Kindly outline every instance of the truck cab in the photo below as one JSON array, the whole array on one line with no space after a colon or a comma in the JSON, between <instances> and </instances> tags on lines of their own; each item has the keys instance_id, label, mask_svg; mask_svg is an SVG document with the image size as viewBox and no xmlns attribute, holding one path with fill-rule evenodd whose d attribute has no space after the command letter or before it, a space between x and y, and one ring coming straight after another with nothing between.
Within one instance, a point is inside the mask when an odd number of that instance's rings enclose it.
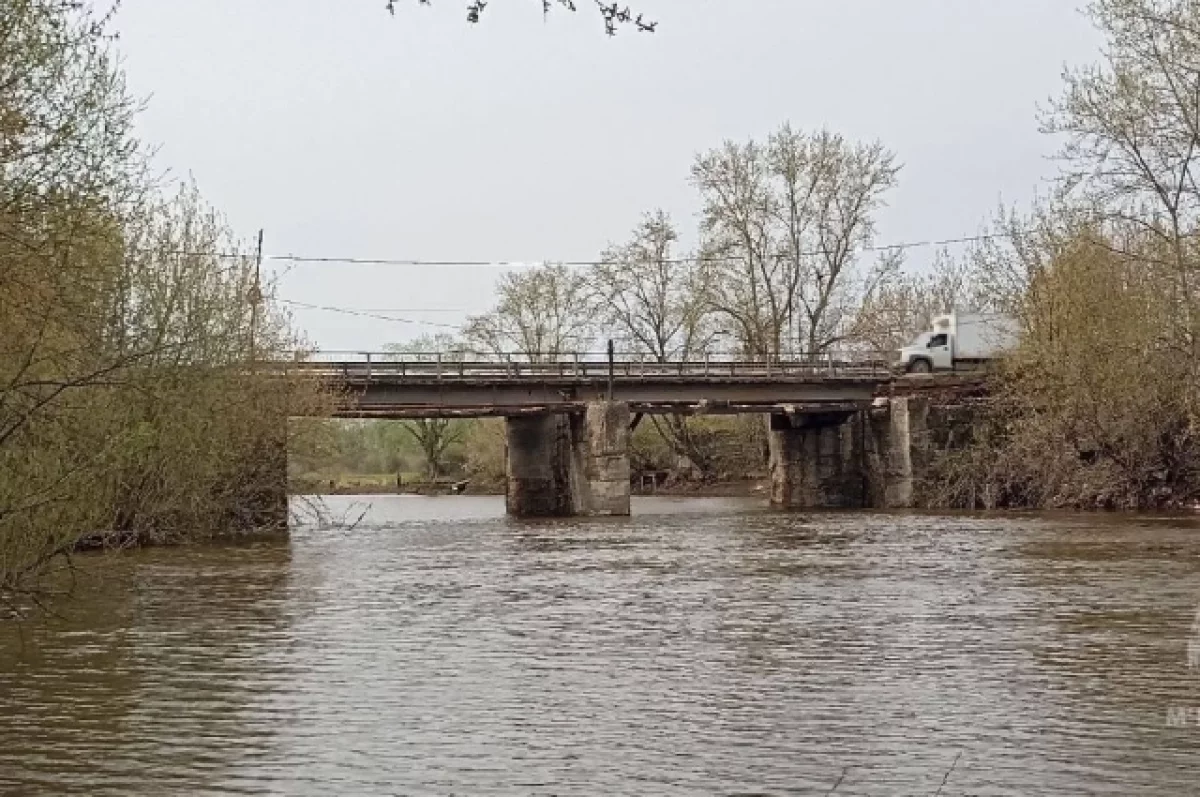
<instances>
[{"instance_id":1,"label":"truck cab","mask_svg":"<svg viewBox=\"0 0 1200 797\"><path fill-rule=\"evenodd\" d=\"M935 370L949 370L953 368L953 358L951 350L949 334L945 332L926 331L919 334L910 345L901 349L895 365L899 370L912 373L929 373Z\"/></svg>"}]
</instances>

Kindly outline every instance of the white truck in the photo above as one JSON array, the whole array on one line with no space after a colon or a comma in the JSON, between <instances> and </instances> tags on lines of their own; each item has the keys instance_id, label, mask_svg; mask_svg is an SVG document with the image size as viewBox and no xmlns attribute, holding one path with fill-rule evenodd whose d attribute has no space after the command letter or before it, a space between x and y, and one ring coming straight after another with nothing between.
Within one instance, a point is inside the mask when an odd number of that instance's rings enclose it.
<instances>
[{"instance_id":1,"label":"white truck","mask_svg":"<svg viewBox=\"0 0 1200 797\"><path fill-rule=\"evenodd\" d=\"M964 369L983 365L1015 347L1019 334L1019 327L1015 318L1004 314L952 313L933 317L930 330L923 332L908 346L901 349L893 367L908 373L930 373L934 371Z\"/></svg>"}]
</instances>

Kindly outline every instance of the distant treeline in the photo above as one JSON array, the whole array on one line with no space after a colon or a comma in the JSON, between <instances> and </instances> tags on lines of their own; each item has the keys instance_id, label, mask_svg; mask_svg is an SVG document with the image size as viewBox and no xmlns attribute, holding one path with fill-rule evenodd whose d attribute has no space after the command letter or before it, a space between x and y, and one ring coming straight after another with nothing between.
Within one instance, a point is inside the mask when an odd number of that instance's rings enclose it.
<instances>
[{"instance_id":1,"label":"distant treeline","mask_svg":"<svg viewBox=\"0 0 1200 797\"><path fill-rule=\"evenodd\" d=\"M1023 343L998 371L988 406L969 446L945 456L936 469L936 504L946 506L1055 506L1139 508L1192 505L1200 496L1200 166L1200 5L1186 0L1095 0L1087 10L1108 43L1102 62L1066 72L1062 94L1036 121L1060 143L1060 178L1029 212L1001 211L989 230L954 257L944 251L918 269L905 263L903 249L875 251L875 218L899 176L899 163L880 142L854 143L831 131L803 132L784 124L764 141L728 142L695 158L690 175L702 208L695 252L678 251L678 227L662 210L648 213L627 241L610 247L590 270L556 265L504 275L494 309L469 321L460 339L440 336L415 342L425 348L524 353L533 358L595 348L597 337L616 337L622 348L662 361L695 357L718 348L751 359L802 357L844 349L888 353L912 337L933 315L954 309L1010 312L1022 321ZM739 421L742 434L730 435L711 419L664 418L651 426L673 457L706 475L754 450L755 424Z\"/></svg>"}]
</instances>

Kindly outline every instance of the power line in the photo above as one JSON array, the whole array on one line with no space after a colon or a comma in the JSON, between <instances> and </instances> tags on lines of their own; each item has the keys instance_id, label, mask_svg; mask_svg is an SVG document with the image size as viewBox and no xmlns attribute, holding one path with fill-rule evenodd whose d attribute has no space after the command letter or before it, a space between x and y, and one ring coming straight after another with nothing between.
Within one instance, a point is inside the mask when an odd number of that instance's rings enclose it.
<instances>
[{"instance_id":1,"label":"power line","mask_svg":"<svg viewBox=\"0 0 1200 797\"><path fill-rule=\"evenodd\" d=\"M279 303L302 308L355 316L398 323L427 326L458 330L461 326L451 324L385 315L368 311L332 306L318 305L286 299L278 298L273 300Z\"/></svg>"},{"instance_id":2,"label":"power line","mask_svg":"<svg viewBox=\"0 0 1200 797\"><path fill-rule=\"evenodd\" d=\"M456 266L493 267L537 266L552 263L569 267L582 267L606 265L610 262L601 260L545 261L538 263L510 261L433 260L343 257L310 257L289 254L285 255L264 255L261 260L292 263L276 279L286 275L300 264L337 264L448 267ZM460 325L402 317L390 313L428 312L445 313L468 312L453 308L351 308L313 304L275 297L276 302L295 307L390 322L455 330L461 330ZM999 233L905 242L887 245L872 245L861 248L867 252L903 251L908 249L982 242L1002 238L1011 238L1016 232ZM249 259L255 256L239 252L160 250L157 254L187 257L210 257L224 259ZM745 258L740 256L672 258L660 262L678 263L703 262L744 262ZM820 256L822 251L801 252L801 256Z\"/></svg>"},{"instance_id":3,"label":"power line","mask_svg":"<svg viewBox=\"0 0 1200 797\"><path fill-rule=\"evenodd\" d=\"M453 308L449 307L431 308L416 307L394 308L355 307L348 309L353 309L360 312L371 313L389 314L404 313L469 313L473 311L468 308Z\"/></svg>"},{"instance_id":4,"label":"power line","mask_svg":"<svg viewBox=\"0 0 1200 797\"><path fill-rule=\"evenodd\" d=\"M327 264L410 266L433 267L491 267L512 268L529 266L558 265L569 267L591 267L611 264L609 260L496 261L474 260L434 260L290 255L268 255L267 260L287 262L295 264ZM948 238L864 246L860 251L875 252L903 251L909 249L974 243L1012 237L1015 233L1005 232ZM692 263L718 263L743 262L746 258L742 256L698 256L682 258L667 258L657 262L677 264ZM801 251L800 256L812 257L828 254L824 250ZM787 255L776 255L781 259Z\"/></svg>"},{"instance_id":5,"label":"power line","mask_svg":"<svg viewBox=\"0 0 1200 797\"><path fill-rule=\"evenodd\" d=\"M375 265L421 267L481 267L514 268L559 265L570 267L591 267L611 264L606 260L554 260L532 261L417 259L340 256L312 256L292 254L263 255L264 261L292 264L278 276L285 275L300 265ZM890 252L921 248L967 244L1009 238L1035 230L1015 231L864 246L862 252ZM239 252L163 250L156 253L161 255L207 257L226 259L251 258L255 256ZM676 264L695 263L723 263L744 262L746 257L736 256L702 256L665 259L659 262ZM813 257L827 254L822 250L801 251L800 256ZM781 254L777 258L787 257Z\"/></svg>"},{"instance_id":6,"label":"power line","mask_svg":"<svg viewBox=\"0 0 1200 797\"><path fill-rule=\"evenodd\" d=\"M1023 231L974 235L952 238L918 241L889 245L874 245L863 247L863 251L877 252L882 251L901 251L916 248L953 245L989 241L1001 238L1010 238L1017 234L1035 232L1031 230L1023 230ZM807 252L803 255L813 255L822 254L822 252Z\"/></svg>"}]
</instances>

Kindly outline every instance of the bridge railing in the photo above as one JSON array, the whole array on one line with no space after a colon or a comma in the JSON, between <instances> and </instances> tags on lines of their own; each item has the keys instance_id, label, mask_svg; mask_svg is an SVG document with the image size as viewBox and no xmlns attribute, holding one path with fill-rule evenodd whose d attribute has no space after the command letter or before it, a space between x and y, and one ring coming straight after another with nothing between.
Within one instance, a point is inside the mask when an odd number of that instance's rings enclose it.
<instances>
[{"instance_id":1,"label":"bridge railing","mask_svg":"<svg viewBox=\"0 0 1200 797\"><path fill-rule=\"evenodd\" d=\"M587 352L558 353L550 355L504 354L469 352L410 352L316 351L295 353L286 365L291 368L349 379L396 378L469 380L551 378L602 379L608 377L610 366L607 353ZM784 359L750 360L734 356L713 354L695 358L665 361L634 353L616 353L611 366L613 375L620 379L662 377L725 378L768 377L884 377L888 371L888 361L878 353L850 351L791 356Z\"/></svg>"}]
</instances>

